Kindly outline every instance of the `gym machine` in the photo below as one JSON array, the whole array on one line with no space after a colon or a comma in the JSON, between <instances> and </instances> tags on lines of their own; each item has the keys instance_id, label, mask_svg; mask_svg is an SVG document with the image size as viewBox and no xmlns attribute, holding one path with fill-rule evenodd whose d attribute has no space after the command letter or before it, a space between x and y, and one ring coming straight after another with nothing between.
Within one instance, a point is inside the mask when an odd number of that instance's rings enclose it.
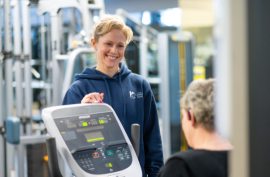
<instances>
[{"instance_id":1,"label":"gym machine","mask_svg":"<svg viewBox=\"0 0 270 177\"><path fill-rule=\"evenodd\" d=\"M131 130L131 142L129 139L121 123L113 109L107 104L75 104L73 105L57 106L43 109L42 113L42 117L49 133L53 137L47 138L47 148L49 159L49 164L51 175L54 177L62 177L61 173L58 166L56 147L60 155L59 159L63 160L71 169L75 176L82 177L142 177L142 171L137 157L139 154L139 147L140 129L138 124L133 124Z\"/></svg>"},{"instance_id":2,"label":"gym machine","mask_svg":"<svg viewBox=\"0 0 270 177\"><path fill-rule=\"evenodd\" d=\"M162 123L162 131L163 145L164 159L166 159L172 154L179 151L187 150L188 147L183 134L181 130L181 120L180 111L181 109L179 101L181 97L185 92L186 88L193 79L193 64L195 39L192 33L184 31L177 31L179 32L167 33L158 33L158 46L159 74L161 81L159 88L160 101L161 105L160 107Z\"/></svg>"}]
</instances>

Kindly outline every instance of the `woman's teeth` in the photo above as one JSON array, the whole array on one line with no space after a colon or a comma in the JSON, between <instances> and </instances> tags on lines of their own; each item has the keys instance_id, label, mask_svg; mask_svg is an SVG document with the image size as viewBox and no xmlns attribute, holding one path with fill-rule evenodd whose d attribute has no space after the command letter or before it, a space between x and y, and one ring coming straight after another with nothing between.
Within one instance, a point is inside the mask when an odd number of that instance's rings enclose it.
<instances>
[{"instance_id":1,"label":"woman's teeth","mask_svg":"<svg viewBox=\"0 0 270 177\"><path fill-rule=\"evenodd\" d=\"M106 56L110 59L117 59L117 57Z\"/></svg>"}]
</instances>

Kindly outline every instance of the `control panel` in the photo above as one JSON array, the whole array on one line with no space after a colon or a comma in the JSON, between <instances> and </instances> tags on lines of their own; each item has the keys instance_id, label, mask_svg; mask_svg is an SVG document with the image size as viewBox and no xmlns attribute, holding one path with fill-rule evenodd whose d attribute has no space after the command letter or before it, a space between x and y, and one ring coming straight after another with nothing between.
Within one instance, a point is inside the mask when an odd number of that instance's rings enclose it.
<instances>
[{"instance_id":1,"label":"control panel","mask_svg":"<svg viewBox=\"0 0 270 177\"><path fill-rule=\"evenodd\" d=\"M120 171L129 167L132 162L132 158L130 150L122 132L112 112L104 112L102 113L91 114L60 118L54 119L56 125L65 142L73 157L79 166L86 172L92 174L103 174L115 172Z\"/></svg>"}]
</instances>

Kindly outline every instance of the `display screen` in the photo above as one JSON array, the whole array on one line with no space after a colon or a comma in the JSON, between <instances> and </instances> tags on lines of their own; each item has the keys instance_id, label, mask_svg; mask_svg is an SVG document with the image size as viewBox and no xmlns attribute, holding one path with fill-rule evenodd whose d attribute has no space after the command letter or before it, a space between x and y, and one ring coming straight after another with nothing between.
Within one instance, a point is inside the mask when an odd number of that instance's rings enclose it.
<instances>
[{"instance_id":1,"label":"display screen","mask_svg":"<svg viewBox=\"0 0 270 177\"><path fill-rule=\"evenodd\" d=\"M105 139L101 132L92 132L94 133L89 133L85 134L85 139L86 137L87 142L92 142L101 141L105 140Z\"/></svg>"},{"instance_id":2,"label":"display screen","mask_svg":"<svg viewBox=\"0 0 270 177\"><path fill-rule=\"evenodd\" d=\"M124 140L124 138L118 124L115 119L113 114L110 111L109 113L89 114L91 115L76 116L67 118L63 118L55 119L55 122L58 128L70 151L76 151L80 147L91 146L96 147L98 142L104 144L108 144L115 141ZM112 131L114 133L108 133Z\"/></svg>"}]
</instances>

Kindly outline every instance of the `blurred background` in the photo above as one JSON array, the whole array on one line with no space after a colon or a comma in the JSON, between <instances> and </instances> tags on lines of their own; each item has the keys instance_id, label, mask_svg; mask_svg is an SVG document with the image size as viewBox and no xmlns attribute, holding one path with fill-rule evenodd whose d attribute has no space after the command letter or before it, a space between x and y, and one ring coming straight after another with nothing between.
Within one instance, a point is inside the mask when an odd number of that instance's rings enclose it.
<instances>
[{"instance_id":1,"label":"blurred background","mask_svg":"<svg viewBox=\"0 0 270 177\"><path fill-rule=\"evenodd\" d=\"M236 148L230 155L230 176L257 177L265 177L270 176L268 165L270 158L269 147L270 149L269 137L270 133L268 116L270 112L268 108L270 98L269 91L270 87L269 76L270 61L269 56L270 32L269 13L270 1L264 0L153 0L36 0L25 1L13 0L1 0L0 81L0 158L0 176L9 176L13 174L20 177L31 176L49 177L45 142L47 131L42 121L41 114L42 109L51 106L61 105L63 97L65 93L74 80L74 74L82 72L84 68L96 65L95 53L90 43L91 31L93 25L105 14L116 14L122 17L126 23L133 30L134 36L132 41L127 47L123 60L131 71L141 75L149 82L157 104L165 160L175 152L187 150L188 148L184 135L181 130L180 99L191 81L198 79L217 78L218 82L216 102L216 127L219 133L230 140ZM8 133L8 129L15 131L15 123L8 124L9 118L15 116L20 120L19 127L21 127L17 141Z\"/></svg>"}]
</instances>

